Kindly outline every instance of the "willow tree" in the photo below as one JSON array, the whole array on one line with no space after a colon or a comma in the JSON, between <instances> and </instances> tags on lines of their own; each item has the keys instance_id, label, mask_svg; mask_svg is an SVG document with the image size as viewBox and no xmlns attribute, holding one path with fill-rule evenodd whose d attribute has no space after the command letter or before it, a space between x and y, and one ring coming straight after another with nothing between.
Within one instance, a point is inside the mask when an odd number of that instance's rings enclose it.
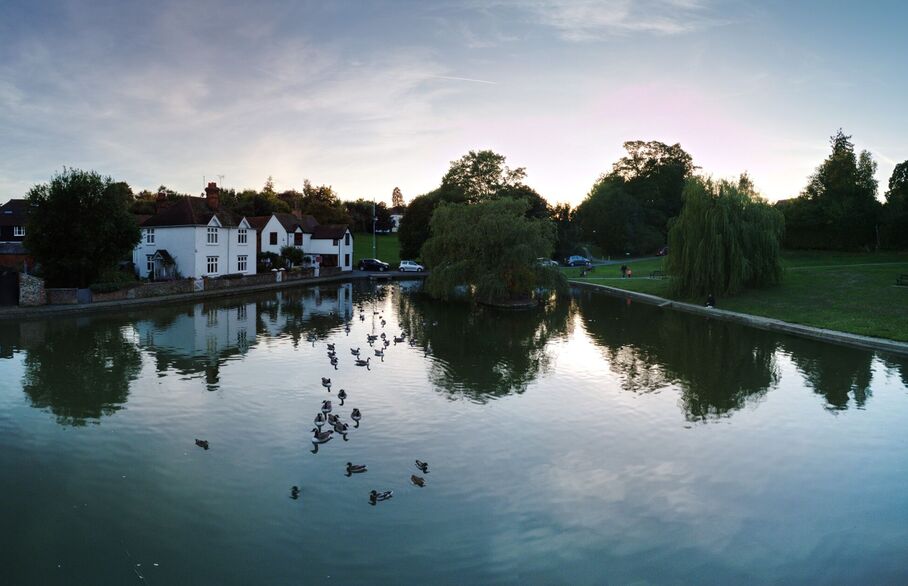
<instances>
[{"instance_id":1,"label":"willow tree","mask_svg":"<svg viewBox=\"0 0 908 586\"><path fill-rule=\"evenodd\" d=\"M672 224L669 233L669 254L666 265L676 294L687 297L701 296L711 294L734 294L746 288L768 286L778 283L781 277L780 253L785 221L781 213L756 194L749 179L744 174L738 183L697 178L688 179L684 191L684 203L680 214Z\"/></svg>"},{"instance_id":2,"label":"willow tree","mask_svg":"<svg viewBox=\"0 0 908 586\"><path fill-rule=\"evenodd\" d=\"M551 221L527 217L528 202L503 197L471 204L440 203L433 214L431 222L431 236L422 247L422 259L431 272L426 284L429 294L439 298L448 298L457 287L466 286L478 301L490 304L506 304L529 300L538 287L561 288L566 283L560 271L540 264L537 259L550 257L556 238L556 229Z\"/></svg>"}]
</instances>

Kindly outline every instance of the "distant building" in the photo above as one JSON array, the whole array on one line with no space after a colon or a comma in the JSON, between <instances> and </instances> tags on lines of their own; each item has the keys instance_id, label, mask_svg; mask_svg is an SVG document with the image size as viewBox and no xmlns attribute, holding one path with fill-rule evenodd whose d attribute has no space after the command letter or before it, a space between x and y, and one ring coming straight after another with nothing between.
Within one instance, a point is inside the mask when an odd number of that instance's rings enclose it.
<instances>
[{"instance_id":1,"label":"distant building","mask_svg":"<svg viewBox=\"0 0 908 586\"><path fill-rule=\"evenodd\" d=\"M32 262L24 247L23 242L25 236L28 205L28 201L24 199L11 199L0 207L0 267L21 269L24 264Z\"/></svg>"},{"instance_id":2,"label":"distant building","mask_svg":"<svg viewBox=\"0 0 908 586\"><path fill-rule=\"evenodd\" d=\"M137 273L141 278L158 279L214 277L229 274L252 275L256 273L256 232L248 221L220 207L218 186L212 182L205 188L205 197L185 197L172 203L159 198L157 212L140 223L143 238L133 251L133 261Z\"/></svg>"},{"instance_id":3,"label":"distant building","mask_svg":"<svg viewBox=\"0 0 908 586\"><path fill-rule=\"evenodd\" d=\"M398 232L401 220L404 214L406 208L404 207L398 206L390 208L391 227L390 231L394 233Z\"/></svg>"},{"instance_id":4,"label":"distant building","mask_svg":"<svg viewBox=\"0 0 908 586\"><path fill-rule=\"evenodd\" d=\"M249 218L249 222L258 232L258 251L279 254L284 246L292 246L300 249L306 257L306 264L318 263L321 267L340 267L342 271L352 271L353 237L347 225L319 225L313 216L305 215L298 215L287 213L274 213L269 216L257 216Z\"/></svg>"}]
</instances>

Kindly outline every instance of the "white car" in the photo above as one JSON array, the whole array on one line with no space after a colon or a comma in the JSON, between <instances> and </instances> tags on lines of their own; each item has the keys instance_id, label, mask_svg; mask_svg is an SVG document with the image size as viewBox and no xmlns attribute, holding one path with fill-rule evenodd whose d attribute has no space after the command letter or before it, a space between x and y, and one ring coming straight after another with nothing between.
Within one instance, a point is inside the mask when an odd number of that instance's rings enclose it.
<instances>
[{"instance_id":1,"label":"white car","mask_svg":"<svg viewBox=\"0 0 908 586\"><path fill-rule=\"evenodd\" d=\"M401 260L398 270L402 272L421 272L425 270L423 266L419 264L414 261L408 260Z\"/></svg>"}]
</instances>

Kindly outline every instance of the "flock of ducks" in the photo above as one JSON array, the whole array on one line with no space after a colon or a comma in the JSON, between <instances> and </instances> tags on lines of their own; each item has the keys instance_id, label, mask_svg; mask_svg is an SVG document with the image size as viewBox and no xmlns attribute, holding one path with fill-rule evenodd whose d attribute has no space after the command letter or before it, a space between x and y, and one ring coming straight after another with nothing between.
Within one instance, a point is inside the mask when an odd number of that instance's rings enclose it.
<instances>
[{"instance_id":1,"label":"flock of ducks","mask_svg":"<svg viewBox=\"0 0 908 586\"><path fill-rule=\"evenodd\" d=\"M349 415L352 425L344 421L340 415L333 413L334 405L330 399L324 399L313 420L311 443L313 444L312 453L318 453L319 446L330 441L336 434L342 436L344 441L348 441L348 434L359 427L363 416L358 408L353 408ZM374 349L374 356L384 361L385 351L391 344L383 331L380 335L367 334L367 344ZM369 503L374 505L381 501L390 500L393 496L393 490L371 490L369 494ZM361 348L349 348L355 365L369 369L371 356L361 359ZM346 476L368 472L367 465L346 462ZM328 343L327 354L330 364L337 370L338 360L335 343ZM409 480L413 485L421 488L427 484L425 478L412 473ZM416 458L415 467L423 474L429 474L429 464ZM336 394L340 406L343 406L349 394L341 388ZM321 377L321 385L331 394L332 380L327 377ZM195 439L195 444L206 451L210 448L208 440ZM299 486L291 486L290 498L296 500L300 495ZM391 337L395 345L406 341L406 334ZM359 320L366 321L363 305L359 305ZM311 333L306 339L315 345L316 337ZM382 329L387 324L386 320L380 315ZM347 322L344 329L349 335L351 325ZM414 346L414 340L410 339L410 345ZM374 315L381 314L375 310Z\"/></svg>"}]
</instances>

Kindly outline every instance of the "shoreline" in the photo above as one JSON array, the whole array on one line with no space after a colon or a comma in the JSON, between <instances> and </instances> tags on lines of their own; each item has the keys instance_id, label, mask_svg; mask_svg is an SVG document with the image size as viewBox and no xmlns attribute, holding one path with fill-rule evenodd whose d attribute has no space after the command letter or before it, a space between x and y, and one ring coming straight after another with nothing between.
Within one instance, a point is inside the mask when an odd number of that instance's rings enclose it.
<instances>
[{"instance_id":1,"label":"shoreline","mask_svg":"<svg viewBox=\"0 0 908 586\"><path fill-rule=\"evenodd\" d=\"M232 288L227 288L132 299L125 299L82 304L46 305L27 307L14 306L0 309L0 322L12 320L40 319L48 316L93 313L129 309L136 306L170 304L252 293L294 287L353 280L374 279L426 278L427 272L403 272L395 271L379 273L351 271L334 275L291 280Z\"/></svg>"},{"instance_id":2,"label":"shoreline","mask_svg":"<svg viewBox=\"0 0 908 586\"><path fill-rule=\"evenodd\" d=\"M890 353L908 357L908 343L804 325L767 317L748 314L676 301L657 296L584 281L569 280L569 285L601 291L612 296L632 299L659 307L740 324L760 329L788 334L837 344Z\"/></svg>"}]
</instances>

